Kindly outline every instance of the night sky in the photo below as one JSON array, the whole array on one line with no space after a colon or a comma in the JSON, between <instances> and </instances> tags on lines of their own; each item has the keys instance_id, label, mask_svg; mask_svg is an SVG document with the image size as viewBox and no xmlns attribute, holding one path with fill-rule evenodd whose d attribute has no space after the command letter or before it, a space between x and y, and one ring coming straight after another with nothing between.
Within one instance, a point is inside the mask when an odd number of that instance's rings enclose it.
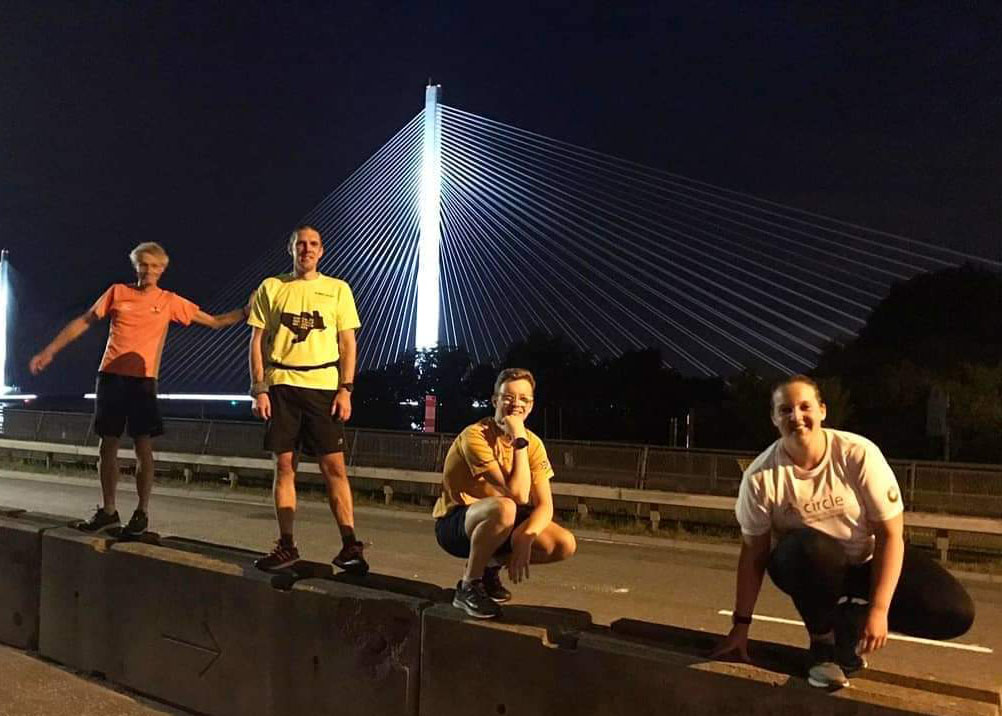
<instances>
[{"instance_id":1,"label":"night sky","mask_svg":"<svg viewBox=\"0 0 1002 716\"><path fill-rule=\"evenodd\" d=\"M256 259L423 106L423 87L429 76L443 85L445 103L556 138L791 205L991 258L1002 259L1002 104L1000 10L962 11L935 7L889 10L891 3L821 3L818 10L742 2L658 3L569 3L530 10L511 3L382 4L359 2L189 3L31 2L0 5L0 244L10 249L17 290L13 381L27 390L78 390L91 382L106 332L104 324L62 354L42 379L28 376L25 363L68 320L81 312L112 282L131 279L127 251L142 239L163 242L172 258L162 285L205 304L213 298L213 284Z\"/></svg>"}]
</instances>

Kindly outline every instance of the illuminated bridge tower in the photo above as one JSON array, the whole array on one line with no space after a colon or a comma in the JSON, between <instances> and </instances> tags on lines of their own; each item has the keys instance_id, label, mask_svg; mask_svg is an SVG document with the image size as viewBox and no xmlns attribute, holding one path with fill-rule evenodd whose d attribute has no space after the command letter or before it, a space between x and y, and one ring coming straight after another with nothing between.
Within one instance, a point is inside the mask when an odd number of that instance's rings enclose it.
<instances>
[{"instance_id":1,"label":"illuminated bridge tower","mask_svg":"<svg viewBox=\"0 0 1002 716\"><path fill-rule=\"evenodd\" d=\"M426 88L424 118L422 163L420 181L420 226L415 345L416 350L432 348L438 346L440 301L439 290L439 261L441 238L440 207L441 197L441 120L439 106L442 86L429 84Z\"/></svg>"}]
</instances>

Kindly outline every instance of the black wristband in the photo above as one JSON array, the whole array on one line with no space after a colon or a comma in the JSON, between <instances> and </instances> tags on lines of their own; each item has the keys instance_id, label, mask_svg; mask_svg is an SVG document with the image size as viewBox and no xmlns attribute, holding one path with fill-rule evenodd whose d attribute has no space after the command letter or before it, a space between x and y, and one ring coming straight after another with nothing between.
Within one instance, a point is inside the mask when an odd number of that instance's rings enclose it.
<instances>
[{"instance_id":1,"label":"black wristband","mask_svg":"<svg viewBox=\"0 0 1002 716\"><path fill-rule=\"evenodd\" d=\"M515 450L519 450L528 447L529 443L528 439L522 437L518 437L513 440L512 445Z\"/></svg>"},{"instance_id":2,"label":"black wristband","mask_svg":"<svg viewBox=\"0 0 1002 716\"><path fill-rule=\"evenodd\" d=\"M752 616L746 616L733 613L732 616L732 625L750 625L752 622Z\"/></svg>"},{"instance_id":3,"label":"black wristband","mask_svg":"<svg viewBox=\"0 0 1002 716\"><path fill-rule=\"evenodd\" d=\"M346 382L340 384L339 389L344 389L349 393L353 393L354 386L353 382Z\"/></svg>"}]
</instances>

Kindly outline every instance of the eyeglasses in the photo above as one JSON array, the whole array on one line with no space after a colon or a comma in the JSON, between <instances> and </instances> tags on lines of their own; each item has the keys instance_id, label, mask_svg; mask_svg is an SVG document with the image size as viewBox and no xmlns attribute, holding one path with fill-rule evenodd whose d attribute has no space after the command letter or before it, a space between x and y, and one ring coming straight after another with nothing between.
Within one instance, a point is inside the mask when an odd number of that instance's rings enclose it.
<instances>
[{"instance_id":1,"label":"eyeglasses","mask_svg":"<svg viewBox=\"0 0 1002 716\"><path fill-rule=\"evenodd\" d=\"M503 394L498 398L502 404L510 406L518 403L527 406L533 404L533 398L526 396L518 396L507 394Z\"/></svg>"}]
</instances>

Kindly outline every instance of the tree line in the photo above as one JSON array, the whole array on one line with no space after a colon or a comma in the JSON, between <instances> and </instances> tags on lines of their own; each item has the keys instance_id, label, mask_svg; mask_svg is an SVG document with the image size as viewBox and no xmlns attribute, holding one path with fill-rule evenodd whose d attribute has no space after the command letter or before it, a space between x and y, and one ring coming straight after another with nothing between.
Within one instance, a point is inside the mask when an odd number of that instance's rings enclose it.
<instances>
[{"instance_id":1,"label":"tree line","mask_svg":"<svg viewBox=\"0 0 1002 716\"><path fill-rule=\"evenodd\" d=\"M518 366L532 370L539 382L530 427L544 438L685 445L686 419L693 448L761 450L776 437L768 416L770 386L783 376L762 370L710 378L686 377L668 367L657 349L638 350L603 359L580 350L562 336L536 330L510 345L500 365L477 363L463 346L446 346L402 356L397 362L358 376L353 422L360 427L412 430L423 423L425 395L436 395L438 432L454 432L489 413L493 381L500 367ZM890 456L941 460L947 447L952 460L1002 463L1002 274L966 265L920 276L894 285L853 340L827 345L810 374L820 382L828 408L828 425L860 433L874 440Z\"/></svg>"}]
</instances>

